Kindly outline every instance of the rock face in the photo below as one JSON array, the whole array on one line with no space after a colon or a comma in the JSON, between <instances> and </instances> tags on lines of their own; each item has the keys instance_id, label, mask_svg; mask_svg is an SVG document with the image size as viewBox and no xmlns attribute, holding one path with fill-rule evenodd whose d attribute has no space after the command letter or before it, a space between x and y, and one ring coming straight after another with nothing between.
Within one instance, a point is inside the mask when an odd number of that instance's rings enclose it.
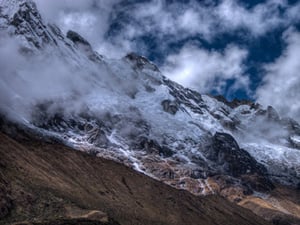
<instances>
[{"instance_id":1,"label":"rock face","mask_svg":"<svg viewBox=\"0 0 300 225\"><path fill-rule=\"evenodd\" d=\"M142 56L140 56L135 53L128 53L125 58L132 62L135 69L142 69L147 68L154 71L158 72L159 70L156 65L152 64L149 60Z\"/></svg>"},{"instance_id":2,"label":"rock face","mask_svg":"<svg viewBox=\"0 0 300 225\"><path fill-rule=\"evenodd\" d=\"M212 161L222 168L222 172L223 171L234 177L238 177L245 174L255 174L263 176L267 175L267 169L263 165L258 163L248 152L240 148L234 138L230 134L217 132L212 139L212 143L211 147L207 149L207 158Z\"/></svg>"},{"instance_id":3,"label":"rock face","mask_svg":"<svg viewBox=\"0 0 300 225\"><path fill-rule=\"evenodd\" d=\"M268 173L266 168L262 164L257 162L248 152L240 148L234 138L230 134L218 132L213 136L211 146L207 148L206 155L208 159L214 162L214 168L218 168L220 174L226 174L236 178L239 178L244 186L241 188L245 190L243 191L252 193L252 190L257 191L267 191L271 190L275 187L272 183L268 177Z\"/></svg>"},{"instance_id":4,"label":"rock face","mask_svg":"<svg viewBox=\"0 0 300 225\"><path fill-rule=\"evenodd\" d=\"M91 48L91 46L87 40L86 40L77 33L73 31L71 31L71 30L67 32L67 36L66 37L73 41L75 44L79 44L77 43L85 45Z\"/></svg>"},{"instance_id":5,"label":"rock face","mask_svg":"<svg viewBox=\"0 0 300 225\"><path fill-rule=\"evenodd\" d=\"M74 31L70 31L72 30L68 31L66 37L72 41L91 61L97 62L101 62L103 58L103 56L102 56L96 52L93 51L92 47L88 41L84 39L84 38Z\"/></svg>"},{"instance_id":6,"label":"rock face","mask_svg":"<svg viewBox=\"0 0 300 225\"><path fill-rule=\"evenodd\" d=\"M7 23L8 27L10 24L16 28L14 32L15 35L25 37L29 44L35 46L33 47L39 48L44 47L49 44L53 44L56 45L57 43L55 39L51 33L48 28L43 22L34 2L30 1L26 1L22 0L19 4L19 6L14 14L10 15L6 15ZM12 1L6 1L10 8L9 4L17 4Z\"/></svg>"},{"instance_id":7,"label":"rock face","mask_svg":"<svg viewBox=\"0 0 300 225\"><path fill-rule=\"evenodd\" d=\"M162 106L164 111L169 113L173 115L175 115L178 110L178 104L176 102L168 100L163 100L161 103Z\"/></svg>"}]
</instances>

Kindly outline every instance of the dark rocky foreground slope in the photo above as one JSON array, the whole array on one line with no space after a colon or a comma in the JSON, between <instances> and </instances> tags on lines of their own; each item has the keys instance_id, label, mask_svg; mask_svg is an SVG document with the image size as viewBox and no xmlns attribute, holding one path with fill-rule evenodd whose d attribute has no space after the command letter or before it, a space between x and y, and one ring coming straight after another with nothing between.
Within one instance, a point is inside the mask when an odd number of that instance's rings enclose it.
<instances>
[{"instance_id":1,"label":"dark rocky foreground slope","mask_svg":"<svg viewBox=\"0 0 300 225\"><path fill-rule=\"evenodd\" d=\"M28 221L19 224L60 224L152 224L170 224L174 225L195 224L204 225L217 224L224 225L228 224L251 225L267 224L269 223L256 216L250 211L242 208L218 196L197 197L183 190L178 190L146 176L115 162L91 156L81 152L72 150L62 145L35 141L16 141L1 133L0 138L0 193L1 197L0 206L0 224L9 224L24 221ZM89 220L87 214L95 215Z\"/></svg>"}]
</instances>

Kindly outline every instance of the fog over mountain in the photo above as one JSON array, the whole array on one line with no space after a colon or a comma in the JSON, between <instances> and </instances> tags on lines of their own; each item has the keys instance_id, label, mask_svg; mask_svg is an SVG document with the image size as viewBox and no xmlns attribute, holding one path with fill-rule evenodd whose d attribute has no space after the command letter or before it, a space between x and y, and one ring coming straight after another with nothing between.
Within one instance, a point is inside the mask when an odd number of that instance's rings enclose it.
<instances>
[{"instance_id":1,"label":"fog over mountain","mask_svg":"<svg viewBox=\"0 0 300 225\"><path fill-rule=\"evenodd\" d=\"M291 116L298 120L299 114L297 99L299 91L287 84L278 91L280 85L275 82L288 77L296 87L299 83L298 74L299 63L298 56L300 16L299 16L300 4L296 1L256 1L252 2L227 0L221 1L159 1L155 0L149 1L91 1L62 1L37 1L38 6L45 18L60 25L64 31L72 29L84 34L98 52L114 58L126 55L126 53L133 51L148 57L161 67L165 75L179 83L204 93L222 94L231 99L235 98L242 99L254 99L266 105L271 105L277 101L287 105L277 107L280 113ZM289 71L283 71L284 63ZM292 91L293 98L288 97ZM260 90L267 90L268 94Z\"/></svg>"}]
</instances>

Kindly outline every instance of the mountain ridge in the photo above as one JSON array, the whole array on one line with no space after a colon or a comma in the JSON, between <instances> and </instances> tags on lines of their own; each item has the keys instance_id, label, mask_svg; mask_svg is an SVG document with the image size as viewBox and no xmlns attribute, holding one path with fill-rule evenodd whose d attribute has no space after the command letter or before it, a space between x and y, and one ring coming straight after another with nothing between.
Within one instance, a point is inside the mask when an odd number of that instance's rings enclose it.
<instances>
[{"instance_id":1,"label":"mountain ridge","mask_svg":"<svg viewBox=\"0 0 300 225\"><path fill-rule=\"evenodd\" d=\"M57 26L45 24L34 3L29 0L20 1L2 0L0 4L0 30L9 36L20 49L16 53L20 60L19 65L26 68L8 68L14 73L7 72L0 85L10 90L9 98L1 106L1 111L5 118L0 129L12 136L20 136L19 130L13 130L17 122L25 134L28 133L30 138L36 137L43 140L54 140L76 149L101 157L115 160L151 177L162 181L179 189L185 189L196 195L220 194L237 202L258 192L267 193L279 184L297 187L300 183L300 153L299 148L300 126L296 121L286 118L281 118L272 107L264 108L257 104L240 101L227 102L223 98L207 96L186 88L166 78L155 65L145 58L132 53L121 59L108 59L94 51L89 43L75 31L71 31L65 36ZM21 85L14 80L10 80L10 76L25 80Z\"/></svg>"}]
</instances>

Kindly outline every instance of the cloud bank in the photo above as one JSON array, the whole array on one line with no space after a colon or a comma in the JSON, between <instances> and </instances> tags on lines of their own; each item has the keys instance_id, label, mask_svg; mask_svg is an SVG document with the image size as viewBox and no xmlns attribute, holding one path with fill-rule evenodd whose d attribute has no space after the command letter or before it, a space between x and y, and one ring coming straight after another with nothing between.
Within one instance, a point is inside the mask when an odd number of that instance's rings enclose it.
<instances>
[{"instance_id":1,"label":"cloud bank","mask_svg":"<svg viewBox=\"0 0 300 225\"><path fill-rule=\"evenodd\" d=\"M222 0L218 1L198 1L194 0L184 1L153 0L147 1L138 0L134 1L113 0L109 1L102 0L54 1L35 0L44 17L50 22L57 23L65 32L70 29L77 31L90 41L94 48L101 53L112 58L121 57L129 52L134 51L147 56L153 47L157 48L162 55L158 63L168 77L184 85L191 87L200 92L214 92L229 95L239 89L244 89L250 96L254 90L249 91L252 79L246 71L248 53L247 46L241 46L235 42L226 44L224 49L208 49L198 44L191 43L190 38L200 38L211 44L225 33L235 33L242 30L245 34L242 38L255 41L260 37L268 35L268 33L278 29L287 30L283 39L287 42L287 47L282 56L271 64L264 66L266 75L255 96L259 102L268 105L274 105L282 114L299 117L299 107L296 101L299 91L297 74L298 66L297 62L299 49L298 33L290 28L300 22L300 2L292 2L285 0L269 0L251 5L249 1ZM178 43L184 43L173 50L172 46ZM226 87L230 80L230 88Z\"/></svg>"},{"instance_id":2,"label":"cloud bank","mask_svg":"<svg viewBox=\"0 0 300 225\"><path fill-rule=\"evenodd\" d=\"M244 3L232 0L226 0L220 1L218 5L213 1L208 1L200 3L194 0L187 1L167 1L163 0L139 1L130 1L114 0L108 1L82 0L74 1L70 0L58 1L53 1L35 0L43 15L50 21L56 22L64 31L72 29L77 31L86 37L100 53L114 57L123 55L129 51L135 51L147 53L147 49L141 49L141 45L136 38L143 36L154 36L159 40L161 51L165 50L168 46L168 44L191 37L198 36L208 41L213 41L214 38L225 32L234 32L239 29L247 30L248 34L253 37L266 34L268 32L279 27L287 27L292 24L300 21L300 3L289 5L287 1L281 0L271 0L249 7Z\"/></svg>"},{"instance_id":3,"label":"cloud bank","mask_svg":"<svg viewBox=\"0 0 300 225\"><path fill-rule=\"evenodd\" d=\"M299 105L300 94L300 33L292 29L287 30L283 37L287 45L286 49L282 55L273 63L265 65L266 74L264 78L263 83L257 90L256 96L258 101L265 105L272 105L279 111L282 116L289 116L299 121L300 119L300 103Z\"/></svg>"},{"instance_id":4,"label":"cloud bank","mask_svg":"<svg viewBox=\"0 0 300 225\"><path fill-rule=\"evenodd\" d=\"M37 104L51 102L52 106L49 109L49 116L54 111L60 111L56 108L62 108L65 113L81 112L86 107L89 102L89 96L94 94L100 96L104 95L105 91L117 85L119 90L125 87L126 83L119 83L113 79L113 74L109 73L104 65L96 65L86 60L81 62L76 59L75 63L72 57L66 58L62 58L60 52L46 49L37 53L25 53L20 50L24 43L19 39L1 33L0 44L0 66L1 70L0 83L0 106L1 112L10 117L10 119L26 122L31 120L32 116L35 111Z\"/></svg>"},{"instance_id":5,"label":"cloud bank","mask_svg":"<svg viewBox=\"0 0 300 225\"><path fill-rule=\"evenodd\" d=\"M241 89L248 90L249 81L248 77L244 73L244 61L247 56L247 51L236 46L229 46L222 52L210 51L196 47L192 45L184 46L178 54L170 55L167 57L165 66L162 69L164 74L177 82L194 89L200 90L205 93L213 91L220 94L223 93L228 80L232 80L233 84L230 91Z\"/></svg>"},{"instance_id":6,"label":"cloud bank","mask_svg":"<svg viewBox=\"0 0 300 225\"><path fill-rule=\"evenodd\" d=\"M112 57L118 57L122 56L131 49L128 46L121 49L114 46L107 40L105 40L105 34L109 28L110 24L110 16L113 10L114 5L120 2L120 0L112 0L108 1L104 0L62 0L64 1L56 0L52 1L38 0L34 0L37 4L37 6L43 16L48 22L57 24L65 33L69 30L73 30L79 33L85 37L99 53Z\"/></svg>"}]
</instances>

